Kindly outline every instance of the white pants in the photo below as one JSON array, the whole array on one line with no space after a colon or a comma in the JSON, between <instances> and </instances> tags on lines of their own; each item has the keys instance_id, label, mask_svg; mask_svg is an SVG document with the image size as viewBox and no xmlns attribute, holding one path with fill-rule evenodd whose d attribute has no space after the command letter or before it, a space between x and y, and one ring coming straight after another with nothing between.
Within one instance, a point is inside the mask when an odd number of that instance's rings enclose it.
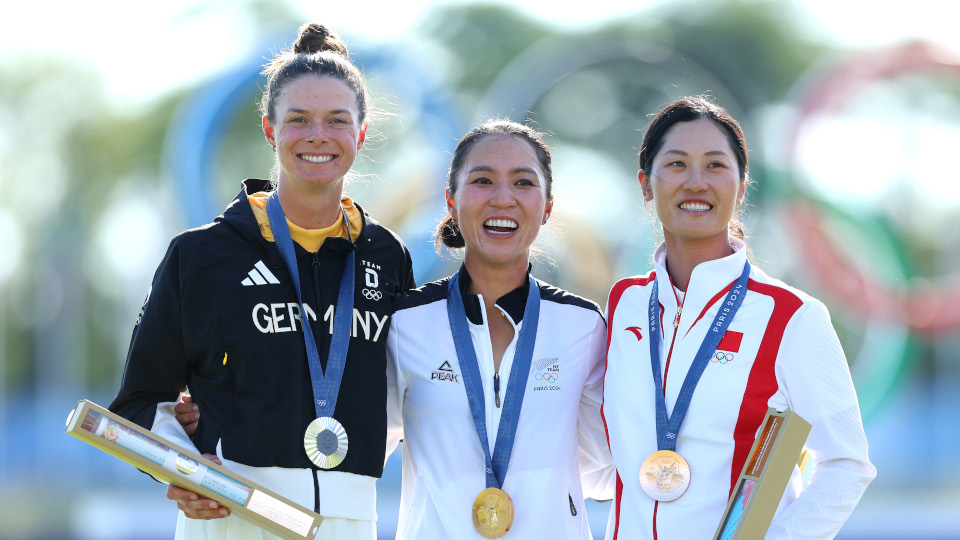
<instances>
[{"instance_id":1,"label":"white pants","mask_svg":"<svg viewBox=\"0 0 960 540\"><path fill-rule=\"evenodd\" d=\"M250 522L233 515L223 518L208 520L189 519L180 511L178 518L176 536L176 540L282 540L281 538L256 526ZM319 527L315 540L376 540L377 536L376 521L339 518L325 518Z\"/></svg>"}]
</instances>

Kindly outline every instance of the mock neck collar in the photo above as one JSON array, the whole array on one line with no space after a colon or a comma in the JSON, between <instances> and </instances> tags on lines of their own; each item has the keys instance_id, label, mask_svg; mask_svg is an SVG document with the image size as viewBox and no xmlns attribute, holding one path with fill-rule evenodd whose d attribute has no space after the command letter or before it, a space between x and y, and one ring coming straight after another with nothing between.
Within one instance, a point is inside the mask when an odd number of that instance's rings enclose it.
<instances>
[{"instance_id":1,"label":"mock neck collar","mask_svg":"<svg viewBox=\"0 0 960 540\"><path fill-rule=\"evenodd\" d=\"M495 300L495 304L506 312L517 325L521 322L526 305L527 298L529 291L529 275L533 264L529 264L523 284ZM459 272L458 285L462 297L467 318L473 324L479 325L483 323L482 306L478 295L469 293L467 289L472 280L465 266L461 265ZM484 299L487 303L494 304L490 299Z\"/></svg>"},{"instance_id":2,"label":"mock neck collar","mask_svg":"<svg viewBox=\"0 0 960 540\"><path fill-rule=\"evenodd\" d=\"M730 242L733 253L724 257L703 262L697 265L693 270L685 292L684 308L686 312L688 302L695 298L702 302L706 301L739 277L747 260L745 244L741 239L731 238ZM673 293L673 285L666 268L667 258L665 244L661 243L655 252L654 259L656 274L659 285L661 304L666 300L671 304L676 304L676 299Z\"/></svg>"}]
</instances>

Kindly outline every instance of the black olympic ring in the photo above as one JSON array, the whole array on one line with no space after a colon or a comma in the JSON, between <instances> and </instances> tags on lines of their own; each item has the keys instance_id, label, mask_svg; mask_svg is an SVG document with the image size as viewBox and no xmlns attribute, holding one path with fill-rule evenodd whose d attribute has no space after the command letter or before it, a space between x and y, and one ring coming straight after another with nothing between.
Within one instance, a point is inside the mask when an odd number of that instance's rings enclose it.
<instances>
[{"instance_id":1,"label":"black olympic ring","mask_svg":"<svg viewBox=\"0 0 960 540\"><path fill-rule=\"evenodd\" d=\"M535 377L537 381L541 381L549 383L555 382L559 379L559 374L555 373L537 373Z\"/></svg>"},{"instance_id":2,"label":"black olympic ring","mask_svg":"<svg viewBox=\"0 0 960 540\"><path fill-rule=\"evenodd\" d=\"M717 351L713 356L713 358L711 358L711 362L718 362L722 364L726 364L734 359L733 353L726 353L721 351Z\"/></svg>"},{"instance_id":3,"label":"black olympic ring","mask_svg":"<svg viewBox=\"0 0 960 540\"><path fill-rule=\"evenodd\" d=\"M361 291L366 299L370 300L379 301L382 297L382 293L379 291L365 288Z\"/></svg>"}]
</instances>

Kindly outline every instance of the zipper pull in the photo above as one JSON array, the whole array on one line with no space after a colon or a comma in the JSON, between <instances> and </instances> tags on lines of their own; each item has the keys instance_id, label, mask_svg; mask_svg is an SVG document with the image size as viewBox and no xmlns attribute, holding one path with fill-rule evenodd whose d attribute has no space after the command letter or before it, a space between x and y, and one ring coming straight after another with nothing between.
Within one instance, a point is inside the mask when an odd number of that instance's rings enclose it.
<instances>
[{"instance_id":1,"label":"zipper pull","mask_svg":"<svg viewBox=\"0 0 960 540\"><path fill-rule=\"evenodd\" d=\"M320 265L319 253L315 251L312 255L312 263L314 267L319 267Z\"/></svg>"},{"instance_id":2,"label":"zipper pull","mask_svg":"<svg viewBox=\"0 0 960 540\"><path fill-rule=\"evenodd\" d=\"M500 387L500 381L499 374L495 372L494 380L495 404L497 408L500 408L501 404L499 393Z\"/></svg>"},{"instance_id":3,"label":"zipper pull","mask_svg":"<svg viewBox=\"0 0 960 540\"><path fill-rule=\"evenodd\" d=\"M682 311L682 307L681 305L678 309L676 316L673 323L675 329L679 326L679 322L681 315Z\"/></svg>"}]
</instances>

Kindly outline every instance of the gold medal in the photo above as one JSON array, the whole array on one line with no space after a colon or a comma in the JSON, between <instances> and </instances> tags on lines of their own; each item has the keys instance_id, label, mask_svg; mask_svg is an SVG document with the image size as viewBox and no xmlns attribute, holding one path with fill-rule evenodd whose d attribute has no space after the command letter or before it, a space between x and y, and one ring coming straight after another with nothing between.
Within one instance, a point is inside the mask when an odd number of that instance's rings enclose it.
<instances>
[{"instance_id":1,"label":"gold medal","mask_svg":"<svg viewBox=\"0 0 960 540\"><path fill-rule=\"evenodd\" d=\"M485 538L500 538L508 532L514 522L514 508L512 500L508 494L500 489L491 487L482 491L477 497L473 506L472 518L476 531Z\"/></svg>"},{"instance_id":2,"label":"gold medal","mask_svg":"<svg viewBox=\"0 0 960 540\"><path fill-rule=\"evenodd\" d=\"M335 467L343 461L348 451L348 438L344 428L340 423L331 417L322 417L313 420L305 431L304 440L304 447L307 455L314 464L323 469L330 469Z\"/></svg>"},{"instance_id":3,"label":"gold medal","mask_svg":"<svg viewBox=\"0 0 960 540\"><path fill-rule=\"evenodd\" d=\"M641 466L641 470L639 475L642 488L646 494L655 500L663 502L673 501L681 496L686 490L690 483L690 470L689 466L682 456L675 452L667 450L662 450L652 454L646 458Z\"/></svg>"}]
</instances>

